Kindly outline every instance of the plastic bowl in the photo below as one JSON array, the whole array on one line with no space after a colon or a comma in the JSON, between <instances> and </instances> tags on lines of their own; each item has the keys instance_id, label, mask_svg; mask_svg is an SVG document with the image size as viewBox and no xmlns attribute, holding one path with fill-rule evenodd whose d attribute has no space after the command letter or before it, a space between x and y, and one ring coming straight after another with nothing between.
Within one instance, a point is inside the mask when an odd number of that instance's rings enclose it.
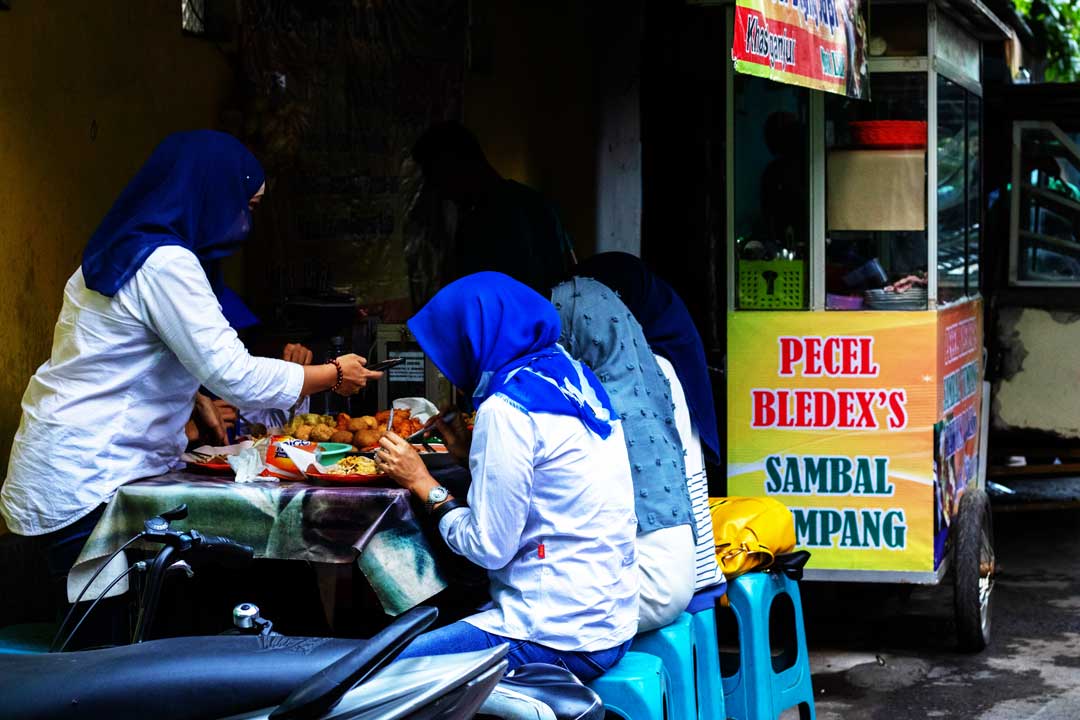
<instances>
[{"instance_id":1,"label":"plastic bowl","mask_svg":"<svg viewBox=\"0 0 1080 720\"><path fill-rule=\"evenodd\" d=\"M354 451L354 447L350 444L325 442L327 443L318 443L318 461L322 466L327 466L336 464L348 454Z\"/></svg>"}]
</instances>

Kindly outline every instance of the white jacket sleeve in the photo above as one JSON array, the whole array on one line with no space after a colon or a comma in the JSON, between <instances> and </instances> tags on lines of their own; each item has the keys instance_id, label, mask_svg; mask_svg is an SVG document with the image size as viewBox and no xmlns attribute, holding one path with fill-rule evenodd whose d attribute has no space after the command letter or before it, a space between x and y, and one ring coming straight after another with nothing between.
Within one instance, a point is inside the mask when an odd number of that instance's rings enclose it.
<instances>
[{"instance_id":1,"label":"white jacket sleeve","mask_svg":"<svg viewBox=\"0 0 1080 720\"><path fill-rule=\"evenodd\" d=\"M533 469L536 451L536 432L531 419L496 395L483 404L477 414L470 455L471 486L468 495L469 507L452 511L440 521L440 530L451 549L488 570L497 570L507 565L517 554L532 502Z\"/></svg>"},{"instance_id":2,"label":"white jacket sleeve","mask_svg":"<svg viewBox=\"0 0 1080 720\"><path fill-rule=\"evenodd\" d=\"M251 356L222 313L221 307L199 262L191 252L179 247L164 247L156 250L130 281L138 304L137 313L176 356L187 370L207 389L231 403L244 408L289 408L298 400L303 386L304 372L302 366L281 360Z\"/></svg>"}]
</instances>

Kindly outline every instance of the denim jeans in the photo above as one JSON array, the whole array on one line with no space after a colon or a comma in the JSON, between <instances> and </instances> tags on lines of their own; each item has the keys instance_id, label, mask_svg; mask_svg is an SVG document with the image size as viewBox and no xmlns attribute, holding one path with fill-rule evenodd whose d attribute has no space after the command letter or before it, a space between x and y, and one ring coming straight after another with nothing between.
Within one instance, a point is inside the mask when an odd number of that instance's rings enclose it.
<instances>
[{"instance_id":1,"label":"denim jeans","mask_svg":"<svg viewBox=\"0 0 1080 720\"><path fill-rule=\"evenodd\" d=\"M560 651L532 642L508 638L486 632L464 621L459 621L439 629L419 636L400 654L399 659L466 652L490 648L505 643L510 645L506 658L511 671L527 663L545 663L557 665L568 670L585 683L600 676L623 657L631 644L629 640L613 648L595 652Z\"/></svg>"}]
</instances>

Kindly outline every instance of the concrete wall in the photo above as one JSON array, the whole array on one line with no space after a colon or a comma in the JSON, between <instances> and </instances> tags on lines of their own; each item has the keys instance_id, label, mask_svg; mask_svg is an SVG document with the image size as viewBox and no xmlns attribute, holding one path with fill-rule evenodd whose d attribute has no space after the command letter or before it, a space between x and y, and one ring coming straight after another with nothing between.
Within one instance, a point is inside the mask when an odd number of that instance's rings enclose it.
<instances>
[{"instance_id":1,"label":"concrete wall","mask_svg":"<svg viewBox=\"0 0 1080 720\"><path fill-rule=\"evenodd\" d=\"M222 103L231 91L232 75L224 54L209 43L181 35L178 0L131 0L99 2L80 0L11 0L11 12L0 12L0 251L0 309L0 468L6 469L10 443L19 419L19 402L31 373L48 357L63 286L77 266L86 241L123 186L165 134L177 130L216 126Z\"/></svg>"},{"instance_id":2,"label":"concrete wall","mask_svg":"<svg viewBox=\"0 0 1080 720\"><path fill-rule=\"evenodd\" d=\"M1029 308L1005 308L1000 311L997 329L998 341L1003 350L1000 379L995 384L993 397L992 418L995 429L1004 430L1037 431L1071 439L1080 439L1080 316L1074 312L1058 312Z\"/></svg>"}]
</instances>

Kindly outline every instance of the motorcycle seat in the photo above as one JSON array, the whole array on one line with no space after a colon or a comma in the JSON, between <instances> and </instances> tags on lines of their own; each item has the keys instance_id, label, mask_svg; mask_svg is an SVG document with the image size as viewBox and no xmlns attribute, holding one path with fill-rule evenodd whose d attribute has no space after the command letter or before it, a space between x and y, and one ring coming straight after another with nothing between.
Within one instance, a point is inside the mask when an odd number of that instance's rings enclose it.
<instances>
[{"instance_id":1,"label":"motorcycle seat","mask_svg":"<svg viewBox=\"0 0 1080 720\"><path fill-rule=\"evenodd\" d=\"M479 717L491 716L506 718L544 718L558 720L602 720L605 716L604 704L595 692L581 683L573 673L559 666L541 663L532 663L521 666L502 680L481 708Z\"/></svg>"},{"instance_id":2,"label":"motorcycle seat","mask_svg":"<svg viewBox=\"0 0 1080 720\"><path fill-rule=\"evenodd\" d=\"M81 718L111 718L115 720L194 720L221 717L274 706L315 673L362 646L368 641L321 638L270 636L219 636L171 638L112 648L63 653L29 655L0 655L0 712L7 720Z\"/></svg>"}]
</instances>

